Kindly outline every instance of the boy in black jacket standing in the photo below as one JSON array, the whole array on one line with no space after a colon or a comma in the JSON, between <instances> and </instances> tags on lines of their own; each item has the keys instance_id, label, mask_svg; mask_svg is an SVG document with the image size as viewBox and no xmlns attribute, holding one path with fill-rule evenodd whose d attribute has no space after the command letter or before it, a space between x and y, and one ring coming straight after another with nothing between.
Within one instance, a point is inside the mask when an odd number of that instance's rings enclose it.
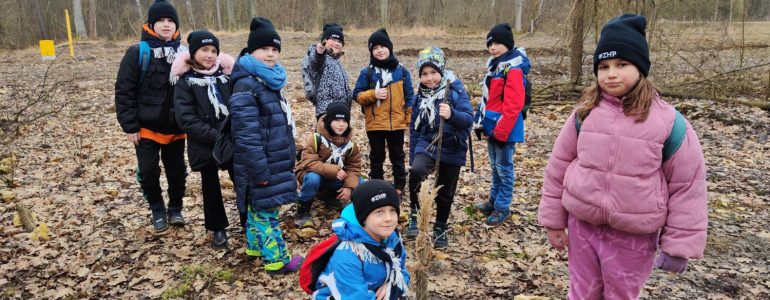
<instances>
[{"instance_id":1,"label":"boy in black jacket standing","mask_svg":"<svg viewBox=\"0 0 770 300\"><path fill-rule=\"evenodd\" d=\"M156 0L149 8L147 21L144 25L140 45L130 46L120 64L115 85L115 99L117 118L127 138L135 147L138 163L137 177L144 195L152 212L152 221L156 234L164 233L170 224L181 226L186 224L181 214L182 202L185 190L186 167L184 161L185 136L174 120L173 89L169 81L170 68L177 54L184 51L185 47L181 46L177 12L171 4L163 0ZM169 203L167 209L161 195L159 159L163 161L168 184ZM150 50L145 52L140 49L148 45Z\"/></svg>"}]
</instances>

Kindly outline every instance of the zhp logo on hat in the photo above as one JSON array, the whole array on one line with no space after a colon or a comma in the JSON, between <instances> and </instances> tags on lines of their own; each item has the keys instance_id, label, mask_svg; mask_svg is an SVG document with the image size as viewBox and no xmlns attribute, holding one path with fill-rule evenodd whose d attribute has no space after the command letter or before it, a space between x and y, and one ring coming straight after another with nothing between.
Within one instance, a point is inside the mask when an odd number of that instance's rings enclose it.
<instances>
[{"instance_id":1,"label":"zhp logo on hat","mask_svg":"<svg viewBox=\"0 0 770 300\"><path fill-rule=\"evenodd\" d=\"M600 59L605 59L614 57L617 55L617 51L610 51L608 52L604 52L597 55L597 58Z\"/></svg>"},{"instance_id":2,"label":"zhp logo on hat","mask_svg":"<svg viewBox=\"0 0 770 300\"><path fill-rule=\"evenodd\" d=\"M274 39L273 42L280 45L281 43L281 41L277 39Z\"/></svg>"},{"instance_id":3,"label":"zhp logo on hat","mask_svg":"<svg viewBox=\"0 0 770 300\"><path fill-rule=\"evenodd\" d=\"M337 39L341 38L338 36L340 35L333 34L332 33L331 37Z\"/></svg>"},{"instance_id":4,"label":"zhp logo on hat","mask_svg":"<svg viewBox=\"0 0 770 300\"><path fill-rule=\"evenodd\" d=\"M213 39L204 39L200 42L203 43L213 43Z\"/></svg>"},{"instance_id":5,"label":"zhp logo on hat","mask_svg":"<svg viewBox=\"0 0 770 300\"><path fill-rule=\"evenodd\" d=\"M375 202L386 198L387 197L386 193L382 193L377 195L376 195L371 198L370 200L371 202Z\"/></svg>"}]
</instances>

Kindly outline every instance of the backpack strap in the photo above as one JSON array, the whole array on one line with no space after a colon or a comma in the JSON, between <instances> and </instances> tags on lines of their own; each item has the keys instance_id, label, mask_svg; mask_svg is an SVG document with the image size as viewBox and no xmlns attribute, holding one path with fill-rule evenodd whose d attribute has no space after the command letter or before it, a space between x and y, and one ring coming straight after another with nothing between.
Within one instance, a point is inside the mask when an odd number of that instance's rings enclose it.
<instances>
[{"instance_id":1,"label":"backpack strap","mask_svg":"<svg viewBox=\"0 0 770 300\"><path fill-rule=\"evenodd\" d=\"M322 143L321 137L322 138L320 134L316 132L315 134L314 132L314 148L317 154L319 148L319 144Z\"/></svg>"},{"instance_id":2,"label":"backpack strap","mask_svg":"<svg viewBox=\"0 0 770 300\"><path fill-rule=\"evenodd\" d=\"M664 162L670 159L676 152L680 148L684 141L686 136L686 123L683 116L678 110L674 109L675 113L675 117L673 126L669 135L667 139L665 140L663 150L663 160Z\"/></svg>"},{"instance_id":3,"label":"backpack strap","mask_svg":"<svg viewBox=\"0 0 770 300\"><path fill-rule=\"evenodd\" d=\"M373 89L375 86L375 85L372 80L373 80L374 67L371 65L369 65L368 68L367 77L367 81L369 85L369 89Z\"/></svg>"},{"instance_id":4,"label":"backpack strap","mask_svg":"<svg viewBox=\"0 0 770 300\"><path fill-rule=\"evenodd\" d=\"M140 81L143 81L146 72L147 72L150 61L151 60L150 55L150 46L148 42L144 41L140 41L139 46L139 59L138 63L140 67Z\"/></svg>"}]
</instances>

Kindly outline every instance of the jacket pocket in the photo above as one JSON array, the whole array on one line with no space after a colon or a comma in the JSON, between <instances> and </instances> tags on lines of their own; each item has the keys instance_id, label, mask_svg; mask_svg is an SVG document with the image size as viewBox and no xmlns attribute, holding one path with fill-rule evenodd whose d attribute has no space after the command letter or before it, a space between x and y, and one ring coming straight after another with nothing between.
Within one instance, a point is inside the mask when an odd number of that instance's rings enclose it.
<instances>
[{"instance_id":1,"label":"jacket pocket","mask_svg":"<svg viewBox=\"0 0 770 300\"><path fill-rule=\"evenodd\" d=\"M483 120L482 118L481 124L486 134L489 135L493 132L497 124L497 123L502 116L502 114L498 112L487 110L484 113Z\"/></svg>"},{"instance_id":2,"label":"jacket pocket","mask_svg":"<svg viewBox=\"0 0 770 300\"><path fill-rule=\"evenodd\" d=\"M164 105L166 100L165 97L155 96L141 96L138 102L138 119L143 123L148 123L152 124L165 123L167 120L164 119Z\"/></svg>"}]
</instances>

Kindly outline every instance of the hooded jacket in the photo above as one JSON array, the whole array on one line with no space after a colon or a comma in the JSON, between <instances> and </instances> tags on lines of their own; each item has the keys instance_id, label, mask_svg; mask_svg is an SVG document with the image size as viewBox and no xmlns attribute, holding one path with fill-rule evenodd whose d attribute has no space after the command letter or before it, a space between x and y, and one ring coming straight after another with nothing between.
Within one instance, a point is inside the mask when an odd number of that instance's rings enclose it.
<instances>
[{"instance_id":1,"label":"hooded jacket","mask_svg":"<svg viewBox=\"0 0 770 300\"><path fill-rule=\"evenodd\" d=\"M650 107L649 117L643 122L637 124L635 116L625 116L620 99L602 92L602 99L583 122L578 136L575 125L574 112L570 115L557 138L545 172L538 218L540 224L549 228L558 229L566 228L568 214L578 219L595 225L606 224L615 229L635 234L650 234L662 229L660 243L662 251L670 255L689 259L702 257L706 241L707 219L706 167L702 149L698 138L690 123L686 122L686 136L677 152L667 162L662 160L662 149L673 125L675 113L672 107L656 96Z\"/></svg>"},{"instance_id":2,"label":"hooded jacket","mask_svg":"<svg viewBox=\"0 0 770 300\"><path fill-rule=\"evenodd\" d=\"M298 184L302 184L304 176L307 172L312 172L318 174L323 178L327 180L336 180L337 173L340 169L339 165L326 162L332 154L331 149L322 143L317 143L314 133L309 135L301 154L301 158L297 165L297 176ZM358 185L361 172L361 156L359 147L354 142L352 148L343 155L344 159L344 166L342 169L347 173L347 177L343 183L343 187L354 189ZM324 125L325 114L318 120L316 132L321 135L328 141L338 146L343 146L350 142L353 135L353 128L349 126L346 135L337 137L333 137L328 131Z\"/></svg>"},{"instance_id":3,"label":"hooded jacket","mask_svg":"<svg viewBox=\"0 0 770 300\"><path fill-rule=\"evenodd\" d=\"M413 99L414 93L410 72L400 64L392 70L376 68L373 66L369 66L362 68L358 77L353 94L356 101L362 108L365 117L366 131L383 131L405 130L408 128L411 117L411 109L412 103L406 103ZM384 83L380 87L387 88L387 97L379 102L375 97L375 89L377 82Z\"/></svg>"},{"instance_id":4,"label":"hooded jacket","mask_svg":"<svg viewBox=\"0 0 770 300\"><path fill-rule=\"evenodd\" d=\"M482 84L483 97L476 114L476 123L483 128L485 135L503 142L524 142L524 119L522 113L525 103L525 81L530 69L530 62L523 48L516 48L495 59L490 57L487 64L488 71Z\"/></svg>"}]
</instances>

